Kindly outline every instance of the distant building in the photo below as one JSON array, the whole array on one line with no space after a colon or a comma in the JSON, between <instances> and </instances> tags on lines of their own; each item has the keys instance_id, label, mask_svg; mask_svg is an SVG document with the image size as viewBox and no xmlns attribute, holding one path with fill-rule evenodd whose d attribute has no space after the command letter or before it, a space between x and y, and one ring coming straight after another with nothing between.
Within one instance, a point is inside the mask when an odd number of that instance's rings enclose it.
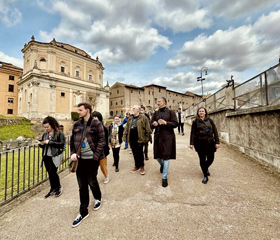
<instances>
[{"instance_id":1,"label":"distant building","mask_svg":"<svg viewBox=\"0 0 280 240\"><path fill-rule=\"evenodd\" d=\"M24 64L23 75L18 84L18 114L32 120L40 120L49 115L54 117L64 126L67 131L70 127L71 119L71 112L76 112L78 104L82 102L88 102L96 109L102 113L104 117L108 117L109 113L109 86L103 87L103 72L104 68L98 58L94 59L84 51L80 49L65 43L58 42L54 39L49 43L37 42L32 35L31 41L24 45L23 51Z\"/></svg>"},{"instance_id":2,"label":"distant building","mask_svg":"<svg viewBox=\"0 0 280 240\"><path fill-rule=\"evenodd\" d=\"M0 61L0 115L12 116L16 116L18 111L17 112L18 106L18 89L17 82L19 78L22 74L23 69L13 65L9 63L3 62Z\"/></svg>"},{"instance_id":3,"label":"distant building","mask_svg":"<svg viewBox=\"0 0 280 240\"><path fill-rule=\"evenodd\" d=\"M164 96L167 100L167 107L175 111L180 107L183 110L195 103L201 101L201 97L192 93L193 94L185 94L166 89L166 87L158 85L152 84L141 87L139 87L132 85L116 82L110 89L110 98L109 102L110 116L119 115L123 116L127 112L131 112L133 105L142 105L146 107L146 109L150 109L154 110L158 108L157 103L157 98Z\"/></svg>"}]
</instances>

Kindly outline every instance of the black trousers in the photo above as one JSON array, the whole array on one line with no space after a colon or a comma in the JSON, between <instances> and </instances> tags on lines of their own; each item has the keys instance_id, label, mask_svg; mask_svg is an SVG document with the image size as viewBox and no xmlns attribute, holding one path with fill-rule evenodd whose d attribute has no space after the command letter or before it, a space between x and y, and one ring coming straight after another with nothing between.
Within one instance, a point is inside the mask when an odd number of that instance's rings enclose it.
<instances>
[{"instance_id":1,"label":"black trousers","mask_svg":"<svg viewBox=\"0 0 280 240\"><path fill-rule=\"evenodd\" d=\"M200 166L202 170L204 177L207 177L207 173L208 169L212 164L214 160L214 151L213 151L207 150L209 151L198 151L198 155L200 160Z\"/></svg>"},{"instance_id":2,"label":"black trousers","mask_svg":"<svg viewBox=\"0 0 280 240\"><path fill-rule=\"evenodd\" d=\"M130 143L130 144L134 158L135 163L135 167L137 168L144 167L144 161L143 146L144 144L143 143L131 142Z\"/></svg>"},{"instance_id":3,"label":"black trousers","mask_svg":"<svg viewBox=\"0 0 280 240\"><path fill-rule=\"evenodd\" d=\"M148 142L144 144L144 155L147 156L148 156L148 148L149 142Z\"/></svg>"},{"instance_id":4,"label":"black trousers","mask_svg":"<svg viewBox=\"0 0 280 240\"><path fill-rule=\"evenodd\" d=\"M54 164L51 156L44 156L43 159L44 164L49 176L49 183L50 181L51 190L58 190L59 187L61 187L60 182L59 176L58 176L57 172L57 168Z\"/></svg>"},{"instance_id":5,"label":"black trousers","mask_svg":"<svg viewBox=\"0 0 280 240\"><path fill-rule=\"evenodd\" d=\"M93 197L97 200L101 200L101 193L97 178L97 174L99 165L99 161L96 161L92 159L79 159L78 167L77 170L76 174L79 187L80 203L80 213L83 217L87 215L88 213L89 199L89 186L91 190L93 195Z\"/></svg>"},{"instance_id":6,"label":"black trousers","mask_svg":"<svg viewBox=\"0 0 280 240\"><path fill-rule=\"evenodd\" d=\"M115 167L118 168L119 164L119 157L120 147L116 147L118 148L112 148L113 153L114 163Z\"/></svg>"},{"instance_id":7,"label":"black trousers","mask_svg":"<svg viewBox=\"0 0 280 240\"><path fill-rule=\"evenodd\" d=\"M182 135L184 132L184 123L178 123L178 133L180 133L180 128L181 130Z\"/></svg>"}]
</instances>

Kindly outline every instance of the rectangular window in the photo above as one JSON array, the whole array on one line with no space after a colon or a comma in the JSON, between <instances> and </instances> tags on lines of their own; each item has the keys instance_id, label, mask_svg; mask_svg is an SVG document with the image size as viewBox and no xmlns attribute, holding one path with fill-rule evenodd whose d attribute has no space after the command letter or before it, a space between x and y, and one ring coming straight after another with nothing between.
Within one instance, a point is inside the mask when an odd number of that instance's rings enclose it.
<instances>
[{"instance_id":1,"label":"rectangular window","mask_svg":"<svg viewBox=\"0 0 280 240\"><path fill-rule=\"evenodd\" d=\"M117 94L119 94L119 90L117 90Z\"/></svg>"},{"instance_id":2,"label":"rectangular window","mask_svg":"<svg viewBox=\"0 0 280 240\"><path fill-rule=\"evenodd\" d=\"M8 91L10 92L14 92L14 85L10 84L9 85L9 90Z\"/></svg>"},{"instance_id":3,"label":"rectangular window","mask_svg":"<svg viewBox=\"0 0 280 240\"><path fill-rule=\"evenodd\" d=\"M150 104L150 100L148 100L149 105Z\"/></svg>"},{"instance_id":4,"label":"rectangular window","mask_svg":"<svg viewBox=\"0 0 280 240\"><path fill-rule=\"evenodd\" d=\"M79 71L76 71L76 77L79 77Z\"/></svg>"},{"instance_id":5,"label":"rectangular window","mask_svg":"<svg viewBox=\"0 0 280 240\"><path fill-rule=\"evenodd\" d=\"M123 100L121 100L121 105L123 105Z\"/></svg>"},{"instance_id":6,"label":"rectangular window","mask_svg":"<svg viewBox=\"0 0 280 240\"><path fill-rule=\"evenodd\" d=\"M133 90L131 90L131 93L133 93Z\"/></svg>"},{"instance_id":7,"label":"rectangular window","mask_svg":"<svg viewBox=\"0 0 280 240\"><path fill-rule=\"evenodd\" d=\"M139 93L140 94L141 94L140 90Z\"/></svg>"},{"instance_id":8,"label":"rectangular window","mask_svg":"<svg viewBox=\"0 0 280 240\"><path fill-rule=\"evenodd\" d=\"M157 98L155 98L155 101L157 101Z\"/></svg>"},{"instance_id":9,"label":"rectangular window","mask_svg":"<svg viewBox=\"0 0 280 240\"><path fill-rule=\"evenodd\" d=\"M14 80L14 76L10 75L9 76L9 80Z\"/></svg>"},{"instance_id":10,"label":"rectangular window","mask_svg":"<svg viewBox=\"0 0 280 240\"><path fill-rule=\"evenodd\" d=\"M159 87L159 92L161 92L161 89Z\"/></svg>"},{"instance_id":11,"label":"rectangular window","mask_svg":"<svg viewBox=\"0 0 280 240\"><path fill-rule=\"evenodd\" d=\"M111 100L111 102L111 107L113 104Z\"/></svg>"},{"instance_id":12,"label":"rectangular window","mask_svg":"<svg viewBox=\"0 0 280 240\"><path fill-rule=\"evenodd\" d=\"M61 92L60 96L63 97L65 97L65 92Z\"/></svg>"},{"instance_id":13,"label":"rectangular window","mask_svg":"<svg viewBox=\"0 0 280 240\"><path fill-rule=\"evenodd\" d=\"M149 94L150 96L150 92L149 90Z\"/></svg>"},{"instance_id":14,"label":"rectangular window","mask_svg":"<svg viewBox=\"0 0 280 240\"><path fill-rule=\"evenodd\" d=\"M7 112L7 114L13 114L13 109L8 109Z\"/></svg>"},{"instance_id":15,"label":"rectangular window","mask_svg":"<svg viewBox=\"0 0 280 240\"><path fill-rule=\"evenodd\" d=\"M93 75L89 74L89 80L92 80L92 76Z\"/></svg>"},{"instance_id":16,"label":"rectangular window","mask_svg":"<svg viewBox=\"0 0 280 240\"><path fill-rule=\"evenodd\" d=\"M64 73L65 71L65 67L61 66L61 72Z\"/></svg>"},{"instance_id":17,"label":"rectangular window","mask_svg":"<svg viewBox=\"0 0 280 240\"><path fill-rule=\"evenodd\" d=\"M8 98L8 103L13 103L14 101L14 99L12 98Z\"/></svg>"},{"instance_id":18,"label":"rectangular window","mask_svg":"<svg viewBox=\"0 0 280 240\"><path fill-rule=\"evenodd\" d=\"M118 104L118 102L116 102L116 107Z\"/></svg>"}]
</instances>

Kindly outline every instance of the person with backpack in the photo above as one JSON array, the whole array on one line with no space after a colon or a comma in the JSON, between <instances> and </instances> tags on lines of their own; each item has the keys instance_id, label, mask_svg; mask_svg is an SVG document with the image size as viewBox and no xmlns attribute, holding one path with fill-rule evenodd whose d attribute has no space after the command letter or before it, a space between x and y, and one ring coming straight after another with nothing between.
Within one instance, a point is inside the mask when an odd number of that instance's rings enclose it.
<instances>
[{"instance_id":1,"label":"person with backpack","mask_svg":"<svg viewBox=\"0 0 280 240\"><path fill-rule=\"evenodd\" d=\"M62 194L62 188L59 177L57 173L57 170L59 166L63 156L63 152L65 149L65 137L62 131L59 131L59 125L56 119L48 115L43 121L43 125L46 131L44 133L41 140L39 141L39 145L42 149L42 158L41 167L43 163L43 161L49 176L49 180L51 188L49 192L45 196L46 199L53 195L57 197Z\"/></svg>"},{"instance_id":2,"label":"person with backpack","mask_svg":"<svg viewBox=\"0 0 280 240\"><path fill-rule=\"evenodd\" d=\"M107 156L109 155L110 149L108 143L108 129L104 126L103 121L103 117L101 113L96 111L94 111L92 115L93 119L98 120L103 124L104 131L105 135L105 139L106 143L104 147L104 153L105 157L100 160L100 168L105 178L104 180L104 184L106 184L108 183L110 179L108 174L107 163Z\"/></svg>"},{"instance_id":3,"label":"person with backpack","mask_svg":"<svg viewBox=\"0 0 280 240\"><path fill-rule=\"evenodd\" d=\"M210 119L205 108L202 107L197 110L196 118L193 122L192 125L190 137L190 149L194 148L198 154L200 161L200 166L202 170L204 177L202 183L206 184L210 175L209 168L212 164L214 160L214 154L219 147L220 142L217 129L212 119Z\"/></svg>"}]
</instances>

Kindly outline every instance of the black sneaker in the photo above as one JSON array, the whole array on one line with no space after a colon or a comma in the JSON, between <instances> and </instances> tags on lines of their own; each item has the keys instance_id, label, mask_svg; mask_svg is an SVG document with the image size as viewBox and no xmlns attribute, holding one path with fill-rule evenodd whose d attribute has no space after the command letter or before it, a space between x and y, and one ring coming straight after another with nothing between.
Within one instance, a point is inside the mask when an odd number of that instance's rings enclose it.
<instances>
[{"instance_id":1,"label":"black sneaker","mask_svg":"<svg viewBox=\"0 0 280 240\"><path fill-rule=\"evenodd\" d=\"M64 188L60 187L59 186L58 190L55 191L55 197L59 197L62 193L62 189Z\"/></svg>"},{"instance_id":2,"label":"black sneaker","mask_svg":"<svg viewBox=\"0 0 280 240\"><path fill-rule=\"evenodd\" d=\"M45 196L45 198L48 198L55 193L55 190L54 189L50 189L50 190Z\"/></svg>"},{"instance_id":3,"label":"black sneaker","mask_svg":"<svg viewBox=\"0 0 280 240\"><path fill-rule=\"evenodd\" d=\"M79 213L74 221L73 220L72 227L76 227L85 219L90 215L88 213L86 216L82 217L80 213Z\"/></svg>"},{"instance_id":4,"label":"black sneaker","mask_svg":"<svg viewBox=\"0 0 280 240\"><path fill-rule=\"evenodd\" d=\"M203 184L207 184L208 180L208 177L204 177L202 181Z\"/></svg>"},{"instance_id":5,"label":"black sneaker","mask_svg":"<svg viewBox=\"0 0 280 240\"><path fill-rule=\"evenodd\" d=\"M162 179L162 187L167 187L168 186L168 182L167 179Z\"/></svg>"},{"instance_id":6,"label":"black sneaker","mask_svg":"<svg viewBox=\"0 0 280 240\"><path fill-rule=\"evenodd\" d=\"M145 160L149 160L148 156L146 154L145 159Z\"/></svg>"},{"instance_id":7,"label":"black sneaker","mask_svg":"<svg viewBox=\"0 0 280 240\"><path fill-rule=\"evenodd\" d=\"M95 202L93 210L95 210L95 211L99 209L101 206L101 200L95 200Z\"/></svg>"}]
</instances>

